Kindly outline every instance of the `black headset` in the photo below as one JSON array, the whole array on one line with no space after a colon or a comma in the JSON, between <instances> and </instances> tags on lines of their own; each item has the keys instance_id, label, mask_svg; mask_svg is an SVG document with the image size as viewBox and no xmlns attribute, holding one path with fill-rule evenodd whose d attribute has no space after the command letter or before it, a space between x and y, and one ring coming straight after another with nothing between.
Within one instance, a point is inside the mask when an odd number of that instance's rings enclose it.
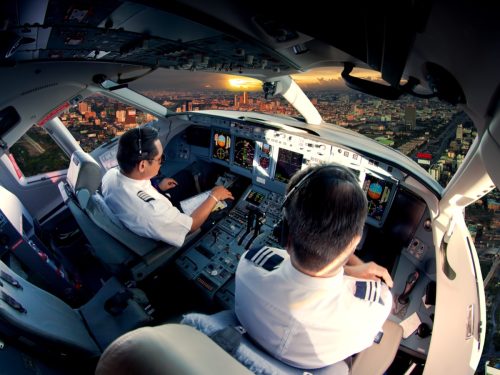
<instances>
[{"instance_id":1,"label":"black headset","mask_svg":"<svg viewBox=\"0 0 500 375\"><path fill-rule=\"evenodd\" d=\"M273 230L274 237L278 240L281 247L285 248L288 242L289 232L289 227L287 219L286 208L290 201L292 196L299 190L315 175L324 170L328 168L337 168L337 165L327 164L311 171L306 174L299 182L295 184L285 196L281 205L282 218L276 225Z\"/></svg>"},{"instance_id":2,"label":"black headset","mask_svg":"<svg viewBox=\"0 0 500 375\"><path fill-rule=\"evenodd\" d=\"M138 127L138 147L139 161L142 160L142 134L141 129L142 128Z\"/></svg>"}]
</instances>

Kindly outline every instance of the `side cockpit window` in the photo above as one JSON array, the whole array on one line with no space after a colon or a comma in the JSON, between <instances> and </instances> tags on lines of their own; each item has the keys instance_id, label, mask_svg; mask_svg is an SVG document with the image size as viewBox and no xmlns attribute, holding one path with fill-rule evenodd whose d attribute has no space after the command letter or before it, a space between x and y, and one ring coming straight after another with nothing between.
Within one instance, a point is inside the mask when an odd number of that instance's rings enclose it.
<instances>
[{"instance_id":1,"label":"side cockpit window","mask_svg":"<svg viewBox=\"0 0 500 375\"><path fill-rule=\"evenodd\" d=\"M10 153L10 158L14 165L18 174L21 172L24 177L29 177L50 172L62 170L66 169L69 163L69 157L64 153L43 127L33 126L9 149Z\"/></svg>"}]
</instances>

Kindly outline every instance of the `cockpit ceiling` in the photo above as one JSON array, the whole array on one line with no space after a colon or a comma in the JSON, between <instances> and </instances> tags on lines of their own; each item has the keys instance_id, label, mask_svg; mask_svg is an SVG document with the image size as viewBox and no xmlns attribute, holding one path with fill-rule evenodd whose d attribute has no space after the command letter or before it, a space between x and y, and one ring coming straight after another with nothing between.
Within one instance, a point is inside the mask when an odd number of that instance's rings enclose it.
<instances>
[{"instance_id":1,"label":"cockpit ceiling","mask_svg":"<svg viewBox=\"0 0 500 375\"><path fill-rule=\"evenodd\" d=\"M173 69L214 71L258 76L267 71L267 75L292 74L298 70L271 49L257 43L250 43L234 33L222 32L189 20L178 15L137 3L116 1L86 2L73 2L53 0L31 2L5 2L0 5L6 18L6 29L2 31L1 58L3 65L12 65L17 62L35 60L51 61L64 60L90 60L132 64Z\"/></svg>"}]
</instances>

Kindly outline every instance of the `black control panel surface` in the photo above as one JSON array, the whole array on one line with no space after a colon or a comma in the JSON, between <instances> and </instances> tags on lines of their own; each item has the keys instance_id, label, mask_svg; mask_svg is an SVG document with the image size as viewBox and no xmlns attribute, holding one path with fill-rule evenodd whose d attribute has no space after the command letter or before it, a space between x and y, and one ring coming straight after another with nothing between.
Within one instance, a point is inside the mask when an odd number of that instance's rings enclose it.
<instances>
[{"instance_id":1,"label":"black control panel surface","mask_svg":"<svg viewBox=\"0 0 500 375\"><path fill-rule=\"evenodd\" d=\"M273 228L280 219L281 215L281 203L284 195L263 189L252 184L245 192L226 217L220 221L201 238L191 246L177 259L176 264L184 275L204 290L209 297L214 298L218 294L217 298L228 307L233 307L234 301L231 297L232 293L227 293L225 284L233 277L241 255L250 248L266 245L275 247L279 246L273 235ZM221 298L222 294L227 297Z\"/></svg>"}]
</instances>

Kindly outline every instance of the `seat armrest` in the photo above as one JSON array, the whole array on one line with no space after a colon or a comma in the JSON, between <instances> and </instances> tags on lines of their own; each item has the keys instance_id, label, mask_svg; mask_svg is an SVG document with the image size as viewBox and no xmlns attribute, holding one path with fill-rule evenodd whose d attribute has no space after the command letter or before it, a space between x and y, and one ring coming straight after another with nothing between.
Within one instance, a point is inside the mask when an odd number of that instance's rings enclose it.
<instances>
[{"instance_id":1,"label":"seat armrest","mask_svg":"<svg viewBox=\"0 0 500 375\"><path fill-rule=\"evenodd\" d=\"M393 361L397 352L403 333L403 329L399 324L387 319L383 326L383 336L379 344L375 343L357 355L354 361L351 375L363 375L367 374L376 375L382 375L389 367Z\"/></svg>"}]
</instances>

